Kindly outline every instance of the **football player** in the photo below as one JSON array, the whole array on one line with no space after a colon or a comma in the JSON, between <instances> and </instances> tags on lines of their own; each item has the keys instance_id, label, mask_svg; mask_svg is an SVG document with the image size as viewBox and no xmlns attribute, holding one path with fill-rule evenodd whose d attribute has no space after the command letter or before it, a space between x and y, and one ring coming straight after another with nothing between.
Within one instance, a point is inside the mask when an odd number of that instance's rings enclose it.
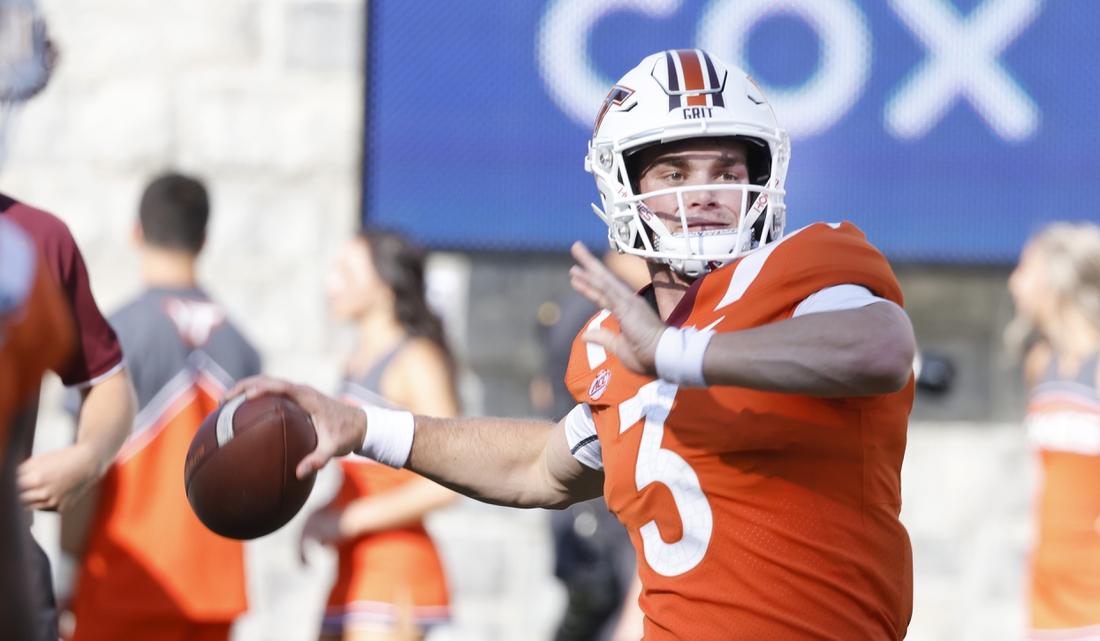
<instances>
[{"instance_id":1,"label":"football player","mask_svg":"<svg viewBox=\"0 0 1100 641\"><path fill-rule=\"evenodd\" d=\"M646 639L901 639L911 614L911 547L900 519L900 473L912 393L913 334L895 277L883 256L849 223L818 223L784 235L784 184L791 148L762 92L747 75L700 50L676 50L648 56L613 87L598 117L585 164L599 187L611 243L617 250L649 259L653 285L636 295L579 244L574 247L573 287L602 307L575 342L566 382L579 404L557 425L489 418L447 421L369 407L359 413L306 387L269 379L245 380L230 393L284 393L310 411L319 435L318 448L298 465L301 476L318 468L333 454L355 450L393 466L404 466L483 501L522 507L560 507L601 494L629 531L637 551Z\"/></svg>"}]
</instances>

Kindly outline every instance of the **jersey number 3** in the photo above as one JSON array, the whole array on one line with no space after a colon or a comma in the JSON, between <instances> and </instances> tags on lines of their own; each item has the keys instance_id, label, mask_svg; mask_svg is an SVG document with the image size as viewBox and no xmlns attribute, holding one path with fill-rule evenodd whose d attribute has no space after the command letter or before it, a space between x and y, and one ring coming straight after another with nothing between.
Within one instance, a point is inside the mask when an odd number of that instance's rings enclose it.
<instances>
[{"instance_id":1,"label":"jersey number 3","mask_svg":"<svg viewBox=\"0 0 1100 641\"><path fill-rule=\"evenodd\" d=\"M677 576L694 568L703 558L709 545L713 527L713 514L694 469L678 454L670 450L661 448L665 427L678 387L662 380L657 380L642 387L636 396L619 405L620 433L628 429L644 418L644 424L635 472L636 485L639 492L652 483L662 483L670 490L682 523L683 534L679 542L667 543L662 539L655 519L645 523L640 529L645 559L652 569L663 576Z\"/></svg>"}]
</instances>

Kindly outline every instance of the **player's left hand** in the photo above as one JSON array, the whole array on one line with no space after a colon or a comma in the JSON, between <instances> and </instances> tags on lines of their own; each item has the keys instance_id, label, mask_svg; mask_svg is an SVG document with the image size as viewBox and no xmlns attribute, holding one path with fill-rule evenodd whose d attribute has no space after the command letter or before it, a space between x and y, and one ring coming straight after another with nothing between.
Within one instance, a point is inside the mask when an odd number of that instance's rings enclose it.
<instances>
[{"instance_id":1,"label":"player's left hand","mask_svg":"<svg viewBox=\"0 0 1100 641\"><path fill-rule=\"evenodd\" d=\"M98 461L92 449L86 445L78 443L71 446L32 457L21 464L17 469L16 480L21 502L28 510L63 511L75 502L98 478Z\"/></svg>"},{"instance_id":2,"label":"player's left hand","mask_svg":"<svg viewBox=\"0 0 1100 641\"><path fill-rule=\"evenodd\" d=\"M656 376L655 359L657 346L662 334L667 327L644 299L636 295L627 284L617 277L581 243L577 241L570 251L579 264L570 268L571 284L576 291L604 309L611 311L619 324L620 334L601 329L588 331L581 336L582 340L600 345L616 356L625 366L635 372L652 376Z\"/></svg>"}]
</instances>

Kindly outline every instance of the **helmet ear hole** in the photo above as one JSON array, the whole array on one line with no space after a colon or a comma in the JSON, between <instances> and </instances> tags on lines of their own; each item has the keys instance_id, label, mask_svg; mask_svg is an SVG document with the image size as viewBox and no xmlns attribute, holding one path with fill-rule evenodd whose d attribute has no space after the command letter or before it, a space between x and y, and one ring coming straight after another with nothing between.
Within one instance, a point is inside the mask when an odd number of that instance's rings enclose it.
<instances>
[{"instance_id":1,"label":"helmet ear hole","mask_svg":"<svg viewBox=\"0 0 1100 641\"><path fill-rule=\"evenodd\" d=\"M771 156L767 144L757 138L741 137L745 142L748 169L749 173L749 182L754 185L763 186L767 184L771 176Z\"/></svg>"},{"instance_id":2,"label":"helmet ear hole","mask_svg":"<svg viewBox=\"0 0 1100 641\"><path fill-rule=\"evenodd\" d=\"M624 163L622 180L623 184L629 185L633 194L638 194L640 190L640 183L638 153L639 149L632 149L628 154L624 154Z\"/></svg>"}]
</instances>

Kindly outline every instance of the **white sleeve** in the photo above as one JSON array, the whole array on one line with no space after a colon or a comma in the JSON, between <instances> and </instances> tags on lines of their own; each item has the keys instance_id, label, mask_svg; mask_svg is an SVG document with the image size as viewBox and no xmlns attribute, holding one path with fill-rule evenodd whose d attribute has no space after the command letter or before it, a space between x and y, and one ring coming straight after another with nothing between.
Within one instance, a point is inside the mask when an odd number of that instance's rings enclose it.
<instances>
[{"instance_id":1,"label":"white sleeve","mask_svg":"<svg viewBox=\"0 0 1100 641\"><path fill-rule=\"evenodd\" d=\"M809 314L833 311L840 311L860 308L878 302L888 302L897 305L891 301L874 295L865 287L852 284L844 284L825 288L807 297L796 308L792 317L797 317Z\"/></svg>"},{"instance_id":2,"label":"white sleeve","mask_svg":"<svg viewBox=\"0 0 1100 641\"><path fill-rule=\"evenodd\" d=\"M594 422L589 405L585 403L580 403L565 418L565 431L568 446L573 457L582 464L592 469L603 470L602 453L602 448L597 435Z\"/></svg>"}]
</instances>

